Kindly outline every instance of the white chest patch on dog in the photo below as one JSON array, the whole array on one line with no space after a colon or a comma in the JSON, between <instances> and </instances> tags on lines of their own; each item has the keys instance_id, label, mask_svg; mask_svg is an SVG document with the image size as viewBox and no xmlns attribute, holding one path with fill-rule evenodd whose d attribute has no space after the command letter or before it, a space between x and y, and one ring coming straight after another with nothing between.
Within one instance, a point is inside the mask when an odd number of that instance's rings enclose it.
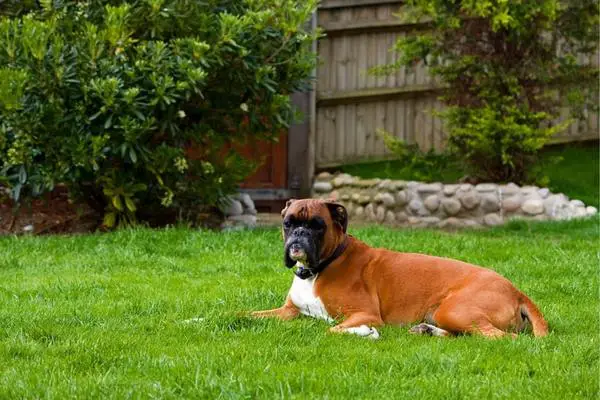
<instances>
[{"instance_id":1,"label":"white chest patch on dog","mask_svg":"<svg viewBox=\"0 0 600 400\"><path fill-rule=\"evenodd\" d=\"M333 320L327 312L322 302L314 293L314 287L318 274L317 275L303 280L296 276L295 276L291 287L289 293L290 298L294 305L299 309L301 314L317 318L320 318L332 322Z\"/></svg>"}]
</instances>

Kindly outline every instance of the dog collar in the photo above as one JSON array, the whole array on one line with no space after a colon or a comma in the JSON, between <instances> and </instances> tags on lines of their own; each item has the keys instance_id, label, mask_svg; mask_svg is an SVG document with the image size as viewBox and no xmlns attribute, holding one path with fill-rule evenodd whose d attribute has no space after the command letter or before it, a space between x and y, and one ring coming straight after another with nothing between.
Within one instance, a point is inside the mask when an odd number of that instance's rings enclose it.
<instances>
[{"instance_id":1,"label":"dog collar","mask_svg":"<svg viewBox=\"0 0 600 400\"><path fill-rule=\"evenodd\" d=\"M344 240L334 251L329 257L324 260L320 261L316 268L298 268L295 274L301 279L306 279L316 275L324 270L328 266L344 252L348 246L350 241L347 235Z\"/></svg>"}]
</instances>

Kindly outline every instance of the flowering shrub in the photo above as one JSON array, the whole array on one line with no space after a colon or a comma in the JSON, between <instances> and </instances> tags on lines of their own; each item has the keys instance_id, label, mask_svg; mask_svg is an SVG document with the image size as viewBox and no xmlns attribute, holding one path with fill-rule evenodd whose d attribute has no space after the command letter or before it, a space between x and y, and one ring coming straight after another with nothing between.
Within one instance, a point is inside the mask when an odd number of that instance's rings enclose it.
<instances>
[{"instance_id":1,"label":"flowering shrub","mask_svg":"<svg viewBox=\"0 0 600 400\"><path fill-rule=\"evenodd\" d=\"M303 28L315 7L315 1L283 0L191 1L187 0L103 1L46 1L6 1L0 7L0 90L0 182L9 186L16 201L52 190L57 183L66 183L71 194L103 213L105 226L151 219L162 214L177 215L186 210L214 205L219 198L235 189L238 183L252 172L252 165L233 150L236 144L254 140L274 140L287 127L293 117L289 94L305 88L315 64L315 55L309 50L315 34Z\"/></svg>"}]
</instances>

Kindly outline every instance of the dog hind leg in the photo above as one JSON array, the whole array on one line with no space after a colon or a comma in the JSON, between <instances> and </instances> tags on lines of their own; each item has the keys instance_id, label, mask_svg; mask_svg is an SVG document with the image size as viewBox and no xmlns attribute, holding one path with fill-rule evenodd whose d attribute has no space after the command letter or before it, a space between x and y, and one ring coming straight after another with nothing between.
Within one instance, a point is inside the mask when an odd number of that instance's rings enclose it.
<instances>
[{"instance_id":1,"label":"dog hind leg","mask_svg":"<svg viewBox=\"0 0 600 400\"><path fill-rule=\"evenodd\" d=\"M451 333L434 325L425 323L421 323L412 327L409 331L409 333L425 335L443 337L450 336Z\"/></svg>"},{"instance_id":2,"label":"dog hind leg","mask_svg":"<svg viewBox=\"0 0 600 400\"><path fill-rule=\"evenodd\" d=\"M462 296L455 296L442 302L438 308L433 314L431 319L439 329L450 332L454 334L464 333L477 334L490 338L498 338L507 335L508 333L496 326L491 321L485 310L490 311L487 307L478 306L474 301L476 299L466 299Z\"/></svg>"}]
</instances>

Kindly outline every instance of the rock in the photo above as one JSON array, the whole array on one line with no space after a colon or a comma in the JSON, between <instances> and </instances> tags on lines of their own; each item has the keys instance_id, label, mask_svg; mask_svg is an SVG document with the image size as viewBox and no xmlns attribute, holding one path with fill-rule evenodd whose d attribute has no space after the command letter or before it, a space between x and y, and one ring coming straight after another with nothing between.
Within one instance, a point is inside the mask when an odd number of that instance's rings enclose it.
<instances>
[{"instance_id":1,"label":"rock","mask_svg":"<svg viewBox=\"0 0 600 400\"><path fill-rule=\"evenodd\" d=\"M339 191L335 190L329 194L329 198L332 200L337 201L339 198Z\"/></svg>"},{"instance_id":2,"label":"rock","mask_svg":"<svg viewBox=\"0 0 600 400\"><path fill-rule=\"evenodd\" d=\"M550 194L550 190L547 188L542 188L538 190L538 194L542 199L546 199L549 195Z\"/></svg>"},{"instance_id":3,"label":"rock","mask_svg":"<svg viewBox=\"0 0 600 400\"><path fill-rule=\"evenodd\" d=\"M520 193L520 189L517 185L513 184L507 184L509 185L505 185L499 186L498 191L499 189L500 193L503 197L507 197Z\"/></svg>"},{"instance_id":4,"label":"rock","mask_svg":"<svg viewBox=\"0 0 600 400\"><path fill-rule=\"evenodd\" d=\"M589 207L586 207L586 215L589 216L595 215L598 211L596 207L591 206L587 206Z\"/></svg>"},{"instance_id":5,"label":"rock","mask_svg":"<svg viewBox=\"0 0 600 400\"><path fill-rule=\"evenodd\" d=\"M340 174L331 180L332 185L337 188L343 186L347 185L350 186L354 182L354 178L351 175L347 174Z\"/></svg>"},{"instance_id":6,"label":"rock","mask_svg":"<svg viewBox=\"0 0 600 400\"><path fill-rule=\"evenodd\" d=\"M403 189L407 187L407 182L405 181L393 181L393 187L395 190L399 190Z\"/></svg>"},{"instance_id":7,"label":"rock","mask_svg":"<svg viewBox=\"0 0 600 400\"><path fill-rule=\"evenodd\" d=\"M523 199L521 195L515 195L517 196L513 196L506 198L505 197L502 201L502 208L507 212L514 212L520 209Z\"/></svg>"},{"instance_id":8,"label":"rock","mask_svg":"<svg viewBox=\"0 0 600 400\"><path fill-rule=\"evenodd\" d=\"M368 188L376 186L381 180L377 178L378 179L358 180L354 182L354 186L357 186L363 188Z\"/></svg>"},{"instance_id":9,"label":"rock","mask_svg":"<svg viewBox=\"0 0 600 400\"><path fill-rule=\"evenodd\" d=\"M426 216L428 217L424 217L420 220L423 222L428 226L434 226L436 225L440 222L440 218L432 216Z\"/></svg>"},{"instance_id":10,"label":"rock","mask_svg":"<svg viewBox=\"0 0 600 400\"><path fill-rule=\"evenodd\" d=\"M232 216L228 218L229 221L233 221L236 225L242 225L248 228L252 228L256 227L257 221L257 217L254 215L249 215L245 214L247 215L242 215Z\"/></svg>"},{"instance_id":11,"label":"rock","mask_svg":"<svg viewBox=\"0 0 600 400\"><path fill-rule=\"evenodd\" d=\"M359 206L355 209L354 214L354 216L358 218L363 218L365 214L364 208L365 207Z\"/></svg>"},{"instance_id":12,"label":"rock","mask_svg":"<svg viewBox=\"0 0 600 400\"><path fill-rule=\"evenodd\" d=\"M413 190L420 186L422 183L415 181L409 181L406 183L406 187L407 189L411 189Z\"/></svg>"},{"instance_id":13,"label":"rock","mask_svg":"<svg viewBox=\"0 0 600 400\"><path fill-rule=\"evenodd\" d=\"M585 207L585 204L580 200L573 199L575 200L571 200L569 204L573 206L574 207Z\"/></svg>"},{"instance_id":14,"label":"rock","mask_svg":"<svg viewBox=\"0 0 600 400\"><path fill-rule=\"evenodd\" d=\"M553 194L548 197L543 201L545 214L550 217L554 217L559 215L562 209L568 206L568 198L563 194Z\"/></svg>"},{"instance_id":15,"label":"rock","mask_svg":"<svg viewBox=\"0 0 600 400\"><path fill-rule=\"evenodd\" d=\"M382 194L380 193L378 193L374 196L373 201L377 203L381 203L382 202L381 199Z\"/></svg>"},{"instance_id":16,"label":"rock","mask_svg":"<svg viewBox=\"0 0 600 400\"><path fill-rule=\"evenodd\" d=\"M402 190L396 194L396 204L402 207L406 205L411 199L410 193L405 190Z\"/></svg>"},{"instance_id":17,"label":"rock","mask_svg":"<svg viewBox=\"0 0 600 400\"><path fill-rule=\"evenodd\" d=\"M446 214L451 216L456 214L460 211L461 207L461 202L453 198L445 198L441 200L441 205L442 209Z\"/></svg>"},{"instance_id":18,"label":"rock","mask_svg":"<svg viewBox=\"0 0 600 400\"><path fill-rule=\"evenodd\" d=\"M418 199L414 199L409 202L408 208L413 211L417 211L423 207L423 206L422 202Z\"/></svg>"},{"instance_id":19,"label":"rock","mask_svg":"<svg viewBox=\"0 0 600 400\"><path fill-rule=\"evenodd\" d=\"M229 197L224 206L223 213L227 216L238 216L243 214L243 207L240 201L236 200L231 197Z\"/></svg>"},{"instance_id":20,"label":"rock","mask_svg":"<svg viewBox=\"0 0 600 400\"><path fill-rule=\"evenodd\" d=\"M369 203L365 208L365 216L367 220L371 221L375 221L376 219L376 217L373 203Z\"/></svg>"},{"instance_id":21,"label":"rock","mask_svg":"<svg viewBox=\"0 0 600 400\"><path fill-rule=\"evenodd\" d=\"M396 221L401 222L405 222L408 220L408 216L405 211L400 211L396 213Z\"/></svg>"},{"instance_id":22,"label":"rock","mask_svg":"<svg viewBox=\"0 0 600 400\"><path fill-rule=\"evenodd\" d=\"M533 217L533 219L537 221L544 221L548 220L548 218L547 216L543 214L540 214Z\"/></svg>"},{"instance_id":23,"label":"rock","mask_svg":"<svg viewBox=\"0 0 600 400\"><path fill-rule=\"evenodd\" d=\"M394 196L391 194L386 192L381 194L381 201L386 207L390 207L394 206L396 202Z\"/></svg>"},{"instance_id":24,"label":"rock","mask_svg":"<svg viewBox=\"0 0 600 400\"><path fill-rule=\"evenodd\" d=\"M520 192L524 197L529 198L537 198L539 197L538 190L539 188L535 186L526 186L522 187Z\"/></svg>"},{"instance_id":25,"label":"rock","mask_svg":"<svg viewBox=\"0 0 600 400\"><path fill-rule=\"evenodd\" d=\"M346 193L341 195L341 199L344 201L349 201L351 198L352 197L348 194Z\"/></svg>"},{"instance_id":26,"label":"rock","mask_svg":"<svg viewBox=\"0 0 600 400\"><path fill-rule=\"evenodd\" d=\"M481 227L481 224L477 221L468 219L464 219L466 220L463 220L464 226L468 228L477 228Z\"/></svg>"},{"instance_id":27,"label":"rock","mask_svg":"<svg viewBox=\"0 0 600 400\"><path fill-rule=\"evenodd\" d=\"M390 224L394 224L396 221L396 216L393 211L389 210L386 212L385 219L385 223Z\"/></svg>"},{"instance_id":28,"label":"rock","mask_svg":"<svg viewBox=\"0 0 600 400\"><path fill-rule=\"evenodd\" d=\"M587 214L586 209L583 207L576 207L574 210L574 217L578 218L585 217Z\"/></svg>"},{"instance_id":29,"label":"rock","mask_svg":"<svg viewBox=\"0 0 600 400\"><path fill-rule=\"evenodd\" d=\"M500 204L498 199L496 195L488 192L489 193L484 193L481 198L481 208L482 208L484 212L488 213L498 211L500 208Z\"/></svg>"},{"instance_id":30,"label":"rock","mask_svg":"<svg viewBox=\"0 0 600 400\"><path fill-rule=\"evenodd\" d=\"M316 179L320 181L327 181L331 180L333 176L332 175L331 173L324 171L326 172L322 172L317 175Z\"/></svg>"},{"instance_id":31,"label":"rock","mask_svg":"<svg viewBox=\"0 0 600 400\"><path fill-rule=\"evenodd\" d=\"M427 193L437 193L441 191L442 189L442 184L440 183L432 183L430 184L421 184L417 186L417 192L426 194Z\"/></svg>"},{"instance_id":32,"label":"rock","mask_svg":"<svg viewBox=\"0 0 600 400\"><path fill-rule=\"evenodd\" d=\"M449 196L451 196L455 194L458 189L460 185L454 184L449 184L444 186L443 191L444 195Z\"/></svg>"},{"instance_id":33,"label":"rock","mask_svg":"<svg viewBox=\"0 0 600 400\"><path fill-rule=\"evenodd\" d=\"M371 197L368 195L360 195L358 201L359 204L364 205L370 202L371 201Z\"/></svg>"},{"instance_id":34,"label":"rock","mask_svg":"<svg viewBox=\"0 0 600 400\"><path fill-rule=\"evenodd\" d=\"M360 194L356 193L353 193L351 196L351 200L358 203L360 198Z\"/></svg>"},{"instance_id":35,"label":"rock","mask_svg":"<svg viewBox=\"0 0 600 400\"><path fill-rule=\"evenodd\" d=\"M384 206L378 206L376 210L376 218L377 222L383 222L385 218L386 214L386 210Z\"/></svg>"},{"instance_id":36,"label":"rock","mask_svg":"<svg viewBox=\"0 0 600 400\"><path fill-rule=\"evenodd\" d=\"M542 200L540 199L533 198L533 199L526 199L521 208L526 214L532 215L536 215L541 213L544 212L544 205Z\"/></svg>"},{"instance_id":37,"label":"rock","mask_svg":"<svg viewBox=\"0 0 600 400\"><path fill-rule=\"evenodd\" d=\"M409 216L408 219L408 223L412 225L420 224L421 222L421 218L413 216Z\"/></svg>"},{"instance_id":38,"label":"rock","mask_svg":"<svg viewBox=\"0 0 600 400\"><path fill-rule=\"evenodd\" d=\"M424 204L425 206L429 211L434 212L439 208L440 204L440 200L438 196L436 195L430 195L425 199Z\"/></svg>"},{"instance_id":39,"label":"rock","mask_svg":"<svg viewBox=\"0 0 600 400\"><path fill-rule=\"evenodd\" d=\"M313 190L318 193L323 193L330 192L333 188L332 184L329 182L324 182L318 181L313 184Z\"/></svg>"},{"instance_id":40,"label":"rock","mask_svg":"<svg viewBox=\"0 0 600 400\"><path fill-rule=\"evenodd\" d=\"M476 191L483 193L492 192L494 192L498 190L498 186L496 184L490 183L482 183L475 186Z\"/></svg>"},{"instance_id":41,"label":"rock","mask_svg":"<svg viewBox=\"0 0 600 400\"><path fill-rule=\"evenodd\" d=\"M459 228L464 227L464 225L463 221L457 218L453 217L449 217L441 221L438 225L441 228Z\"/></svg>"},{"instance_id":42,"label":"rock","mask_svg":"<svg viewBox=\"0 0 600 400\"><path fill-rule=\"evenodd\" d=\"M377 185L378 189L388 191L394 190L393 184L391 180L389 179L385 179L382 181Z\"/></svg>"},{"instance_id":43,"label":"rock","mask_svg":"<svg viewBox=\"0 0 600 400\"><path fill-rule=\"evenodd\" d=\"M30 224L26 225L22 228L23 232L30 233L28 232L33 232L34 230L34 225Z\"/></svg>"},{"instance_id":44,"label":"rock","mask_svg":"<svg viewBox=\"0 0 600 400\"><path fill-rule=\"evenodd\" d=\"M344 204L346 208L348 215L352 215L356 207L356 205L355 204L350 202L351 203L345 204Z\"/></svg>"},{"instance_id":45,"label":"rock","mask_svg":"<svg viewBox=\"0 0 600 400\"><path fill-rule=\"evenodd\" d=\"M429 215L429 211L425 208L422 202L418 199L412 199L407 207L415 214L420 216L424 216Z\"/></svg>"},{"instance_id":46,"label":"rock","mask_svg":"<svg viewBox=\"0 0 600 400\"><path fill-rule=\"evenodd\" d=\"M467 210L471 210L475 208L480 202L480 198L477 192L473 191L469 191L459 195L459 199L462 204Z\"/></svg>"},{"instance_id":47,"label":"rock","mask_svg":"<svg viewBox=\"0 0 600 400\"><path fill-rule=\"evenodd\" d=\"M486 226L496 226L501 225L503 224L503 220L501 216L496 213L491 213L484 216L483 220Z\"/></svg>"},{"instance_id":48,"label":"rock","mask_svg":"<svg viewBox=\"0 0 600 400\"><path fill-rule=\"evenodd\" d=\"M470 191L473 187L473 185L469 184L462 184L459 186L459 190L465 192Z\"/></svg>"},{"instance_id":49,"label":"rock","mask_svg":"<svg viewBox=\"0 0 600 400\"><path fill-rule=\"evenodd\" d=\"M245 193L239 193L236 195L236 199L241 202L245 210L246 209L254 209L255 207L254 203L251 198L249 194Z\"/></svg>"}]
</instances>

